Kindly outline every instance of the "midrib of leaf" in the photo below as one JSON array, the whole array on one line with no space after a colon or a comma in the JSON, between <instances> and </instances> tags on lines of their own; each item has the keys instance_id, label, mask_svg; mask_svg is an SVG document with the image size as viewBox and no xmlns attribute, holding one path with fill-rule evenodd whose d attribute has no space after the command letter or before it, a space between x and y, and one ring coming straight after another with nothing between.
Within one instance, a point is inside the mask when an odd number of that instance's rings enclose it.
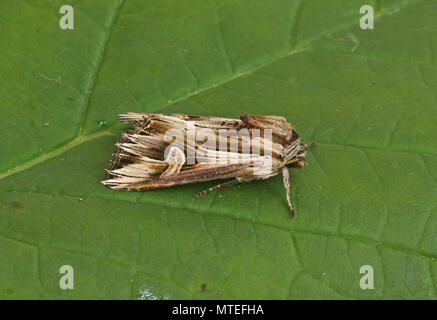
<instances>
[{"instance_id":1,"label":"midrib of leaf","mask_svg":"<svg viewBox=\"0 0 437 320\"><path fill-rule=\"evenodd\" d=\"M104 135L108 135L121 124L115 124L108 127L104 130L88 135L81 134L82 129L86 118L87 112L90 106L90 100L93 95L99 72L104 62L104 57L106 53L108 44L112 31L115 27L123 5L124 0L121 0L114 14L105 40L102 47L100 58L94 73L94 79L90 86L90 92L86 100L80 120L76 137L69 141L65 144L49 152L36 157L21 164L12 169L0 173L0 180L17 173L28 169L36 165L61 154L83 143ZM156 108L149 112L155 112L187 99L202 92L210 90L236 79L245 76L276 62L280 60L291 56L299 52L310 49L312 44L328 33L322 32L305 43L305 45L299 49L293 49L284 55L276 57L266 62L240 73L234 75L213 85L199 89L188 94ZM416 4L425 0L411 0L400 4L400 6L391 8L389 10L377 12L374 18L376 20L385 15L396 14L399 8L412 4ZM344 25L334 31L346 30L356 23ZM417 153L426 153L420 151L396 150ZM372 148L370 147L350 145L351 147L364 148ZM374 147L374 149L383 150L387 150L387 148L378 148Z\"/></svg>"},{"instance_id":2,"label":"midrib of leaf","mask_svg":"<svg viewBox=\"0 0 437 320\"><path fill-rule=\"evenodd\" d=\"M347 235L339 233L310 231L304 230L293 230L280 225L273 224L268 222L248 219L243 217L236 217L226 214L220 214L210 210L204 210L193 208L189 208L191 212L201 215L206 214L237 221L242 221L260 226L265 226L288 233L293 237L293 233L298 234L302 234L326 237L332 237L348 241L353 241L371 245L375 247L383 247L399 251L406 254L410 254L432 261L437 259L437 255L419 250L414 250L410 248L377 239ZM56 196L77 199L81 199L84 197L66 194L55 195L51 193L30 191L32 192L13 190L15 191L6 191L2 190L0 193L15 193L30 194L48 196ZM166 203L150 201L148 198L147 201L135 202L137 204L158 204L163 207L171 209L180 208L180 206L171 206ZM86 196L86 199L100 200L121 202L125 202L127 200L119 199L114 199L106 197L93 195L94 196ZM30 242L22 241L25 243L34 246L36 246ZM12 238L12 240L21 241L20 239ZM63 248L54 248L58 250Z\"/></svg>"},{"instance_id":3,"label":"midrib of leaf","mask_svg":"<svg viewBox=\"0 0 437 320\"><path fill-rule=\"evenodd\" d=\"M8 170L0 174L0 180L9 176L16 173L23 171L41 163L45 161L55 157L81 144L94 139L104 136L112 134L114 129L121 126L119 123L114 125L90 135L86 136L79 135L68 143L57 148L52 151L32 159L26 162L21 165L14 168L15 169Z\"/></svg>"}]
</instances>

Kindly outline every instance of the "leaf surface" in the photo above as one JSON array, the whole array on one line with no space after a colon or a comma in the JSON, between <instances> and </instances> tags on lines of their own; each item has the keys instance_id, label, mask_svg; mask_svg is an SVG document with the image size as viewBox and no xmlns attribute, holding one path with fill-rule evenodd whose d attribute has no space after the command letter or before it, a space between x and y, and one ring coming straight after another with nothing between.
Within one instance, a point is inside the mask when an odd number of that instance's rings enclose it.
<instances>
[{"instance_id":1,"label":"leaf surface","mask_svg":"<svg viewBox=\"0 0 437 320\"><path fill-rule=\"evenodd\" d=\"M2 98L0 125L0 298L147 299L325 299L435 299L437 295L437 57L437 2L429 0L375 1L375 30L361 30L359 8L369 1L333 0L320 2L306 1L193 0L189 1L100 1L74 1L74 30L59 29L59 1L9 1L0 3L0 94ZM290 120L305 142L319 142L309 152L305 169L291 172L292 195L297 217L289 220L281 176L220 190L198 200L192 196L215 182L142 192L116 192L99 184L119 136L128 127L117 123L116 114L129 111L172 112L237 118L241 112L281 115ZM60 266L71 265L74 269L74 290L59 289ZM367 264L374 268L374 290L360 289L360 267Z\"/></svg>"}]
</instances>

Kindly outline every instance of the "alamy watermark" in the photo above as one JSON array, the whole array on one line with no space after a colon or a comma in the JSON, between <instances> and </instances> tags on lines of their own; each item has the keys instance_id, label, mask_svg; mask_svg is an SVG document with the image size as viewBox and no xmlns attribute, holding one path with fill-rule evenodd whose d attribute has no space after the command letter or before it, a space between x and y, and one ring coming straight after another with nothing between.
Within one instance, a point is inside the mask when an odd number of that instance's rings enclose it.
<instances>
[{"instance_id":1,"label":"alamy watermark","mask_svg":"<svg viewBox=\"0 0 437 320\"><path fill-rule=\"evenodd\" d=\"M68 29L73 30L74 28L74 10L72 6L70 5L62 5L59 10L60 14L63 14L59 21L59 25L62 30L66 30Z\"/></svg>"},{"instance_id":2,"label":"alamy watermark","mask_svg":"<svg viewBox=\"0 0 437 320\"><path fill-rule=\"evenodd\" d=\"M374 10L372 6L370 5L364 5L360 7L360 13L363 14L365 14L361 17L360 22L360 28L363 30L370 29L374 29Z\"/></svg>"},{"instance_id":3,"label":"alamy watermark","mask_svg":"<svg viewBox=\"0 0 437 320\"><path fill-rule=\"evenodd\" d=\"M74 289L74 270L72 266L70 265L64 265L60 267L59 272L59 273L64 275L59 279L59 287L64 290L69 289L71 290Z\"/></svg>"},{"instance_id":4,"label":"alamy watermark","mask_svg":"<svg viewBox=\"0 0 437 320\"><path fill-rule=\"evenodd\" d=\"M360 274L364 274L363 275L360 280L359 284L362 290L374 289L374 271L372 266L368 265L362 265L359 270Z\"/></svg>"}]
</instances>

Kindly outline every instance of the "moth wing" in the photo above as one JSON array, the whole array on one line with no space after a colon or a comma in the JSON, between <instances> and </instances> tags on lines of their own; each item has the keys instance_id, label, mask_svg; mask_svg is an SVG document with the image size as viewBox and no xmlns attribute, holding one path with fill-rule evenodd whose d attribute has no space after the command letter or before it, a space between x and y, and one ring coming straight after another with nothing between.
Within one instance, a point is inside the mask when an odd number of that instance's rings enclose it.
<instances>
[{"instance_id":1,"label":"moth wing","mask_svg":"<svg viewBox=\"0 0 437 320\"><path fill-rule=\"evenodd\" d=\"M131 164L123 167L119 170L110 172L110 177L102 182L104 185L117 190L143 190L167 187L178 185L216 180L242 177L243 181L245 176L252 176L248 173L252 170L250 168L254 163L241 163L217 165L196 165L192 168L184 170L168 175L155 175L155 176L143 174L141 177L138 172L144 172L144 170L137 171L140 165L137 162L135 167Z\"/></svg>"},{"instance_id":2,"label":"moth wing","mask_svg":"<svg viewBox=\"0 0 437 320\"><path fill-rule=\"evenodd\" d=\"M215 150L209 150L199 143L194 146L186 144L182 140L177 143L173 142L169 153L164 152L170 142L164 142L164 134L171 129L180 129L189 122L197 127L213 129L214 136L221 136L219 128L245 128L244 122L238 119L203 117L180 114L140 113L126 113L119 116L120 120L133 123L136 127L132 132L124 134L121 142L117 143L118 149L113 162L108 170L105 179L101 182L111 188L119 190L142 190L165 187L182 184L222 179L235 178L240 181L246 181L265 178L275 174L280 165L276 164L281 146L274 143L270 146L262 142L262 138L253 138L249 136L229 136L229 146L233 142L238 148L232 152L227 145L225 151ZM196 159L199 154L203 161L192 164L187 163L184 154L189 149L196 152ZM274 163L273 167L259 152L267 149L271 152ZM246 152L244 146L250 147L253 142L261 148L254 154L249 153L254 150L248 147ZM183 135L187 134L182 130Z\"/></svg>"},{"instance_id":3,"label":"moth wing","mask_svg":"<svg viewBox=\"0 0 437 320\"><path fill-rule=\"evenodd\" d=\"M272 130L272 140L280 143L284 146L288 144L293 133L293 129L291 123L288 122L286 118L279 116L268 116L250 115L242 112L240 118L248 129L258 129L263 130L268 129Z\"/></svg>"},{"instance_id":4,"label":"moth wing","mask_svg":"<svg viewBox=\"0 0 437 320\"><path fill-rule=\"evenodd\" d=\"M202 116L181 114L171 113L143 113L130 112L118 115L119 120L123 122L129 122L136 126L149 124L150 122L157 121L168 123L172 123L175 122L179 124L185 124L185 122L192 124L199 127L215 129L228 129L233 128L238 129L245 126L244 122L239 119L216 117L208 117Z\"/></svg>"}]
</instances>

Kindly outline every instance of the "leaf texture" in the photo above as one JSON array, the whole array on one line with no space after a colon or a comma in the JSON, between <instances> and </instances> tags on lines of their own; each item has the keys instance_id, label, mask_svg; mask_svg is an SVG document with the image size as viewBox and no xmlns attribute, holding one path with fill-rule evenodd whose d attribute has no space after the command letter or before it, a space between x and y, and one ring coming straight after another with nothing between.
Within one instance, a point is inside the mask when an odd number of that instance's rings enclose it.
<instances>
[{"instance_id":1,"label":"leaf texture","mask_svg":"<svg viewBox=\"0 0 437 320\"><path fill-rule=\"evenodd\" d=\"M0 94L1 98L0 139L0 298L97 299L437 299L437 23L437 3L431 0L375 1L375 30L360 30L360 8L369 1L334 0L326 1L285 0L265 1L234 0L146 1L74 1L75 30L59 29L59 1L4 1L0 5ZM306 169L290 172L296 218L289 220L280 177L221 190L197 200L192 196L213 182L145 192L116 192L100 184L117 139L128 126L119 124L115 115L127 112L174 112L238 118L240 112L281 115L291 121L305 142L315 141L319 144L308 152ZM74 290L59 289L59 267L70 264L75 270ZM373 290L360 289L361 265L372 265L375 277Z\"/></svg>"}]
</instances>

